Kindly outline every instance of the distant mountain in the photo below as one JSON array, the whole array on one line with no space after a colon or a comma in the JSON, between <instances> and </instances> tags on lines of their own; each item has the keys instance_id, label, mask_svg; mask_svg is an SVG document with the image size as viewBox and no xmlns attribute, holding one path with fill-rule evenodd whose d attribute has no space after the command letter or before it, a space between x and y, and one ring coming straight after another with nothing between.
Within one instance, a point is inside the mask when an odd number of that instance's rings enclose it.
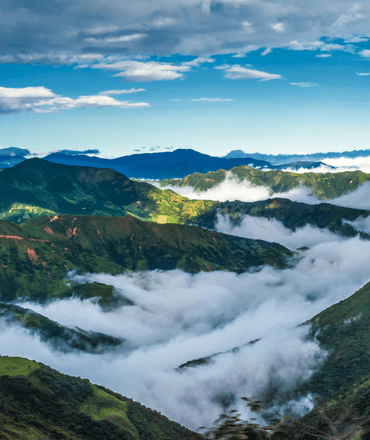
<instances>
[{"instance_id":1,"label":"distant mountain","mask_svg":"<svg viewBox=\"0 0 370 440\"><path fill-rule=\"evenodd\" d=\"M1 155L0 153L0 169L3 168L8 168L13 166L21 162L26 160L26 158L22 156L16 155ZM1 154L1 149L0 152Z\"/></svg>"},{"instance_id":2,"label":"distant mountain","mask_svg":"<svg viewBox=\"0 0 370 440\"><path fill-rule=\"evenodd\" d=\"M150 179L175 178L182 178L189 174L196 172L204 173L210 171L214 171L220 168L229 169L241 165L248 165L258 168L268 167L270 165L265 161L246 157L244 158L221 158L203 154L191 149L179 149L171 152L144 153L125 156L114 159L106 159L84 155L73 155L58 153L53 153L43 158L47 161L60 164L107 168L113 169L130 177Z\"/></svg>"},{"instance_id":3,"label":"distant mountain","mask_svg":"<svg viewBox=\"0 0 370 440\"><path fill-rule=\"evenodd\" d=\"M26 158L25 156L30 154L30 151L27 149L12 147L8 148L1 148L0 151L0 169L2 168L6 168L11 167L27 159Z\"/></svg>"},{"instance_id":4,"label":"distant mountain","mask_svg":"<svg viewBox=\"0 0 370 440\"><path fill-rule=\"evenodd\" d=\"M101 386L91 384L89 380L65 375L45 365L23 358L0 356L0 413L1 439L8 440L38 439L91 440L179 440L191 435L191 439L202 439L200 435L193 433L179 424L131 399L124 397Z\"/></svg>"},{"instance_id":5,"label":"distant mountain","mask_svg":"<svg viewBox=\"0 0 370 440\"><path fill-rule=\"evenodd\" d=\"M303 161L295 161L297 162L286 163L288 164L276 165L272 167L272 168L276 170L291 170L295 171L302 170L310 170L314 171L319 168L324 167L329 170L334 170L337 168L332 166L331 166L319 161L315 162Z\"/></svg>"},{"instance_id":6,"label":"distant mountain","mask_svg":"<svg viewBox=\"0 0 370 440\"><path fill-rule=\"evenodd\" d=\"M23 156L23 157L31 154L30 150L22 148L12 147L8 147L10 148L0 148L0 156Z\"/></svg>"},{"instance_id":7,"label":"distant mountain","mask_svg":"<svg viewBox=\"0 0 370 440\"><path fill-rule=\"evenodd\" d=\"M241 150L233 150L224 157L230 159L249 157L254 159L267 161L274 165L285 164L290 162L303 161L318 161L322 160L326 158L338 158L342 157L349 158L366 157L370 156L370 150L357 150L340 152L336 152L304 154L294 154L288 155L280 154L276 155L255 153L245 153Z\"/></svg>"},{"instance_id":8,"label":"distant mountain","mask_svg":"<svg viewBox=\"0 0 370 440\"><path fill-rule=\"evenodd\" d=\"M362 171L346 171L348 172L318 174L310 172L301 174L288 171L280 171L276 170L264 171L259 170L246 166L239 166L230 170L231 177L233 177L236 183L248 182L254 186L261 186L269 189L271 196L275 193L286 192L292 189L302 186L310 188L315 196L322 200L329 200L353 191L365 182L370 181L370 174L363 173ZM226 180L228 176L225 170L221 169L214 172L210 172L205 174L196 173L189 175L182 179L165 179L161 180L160 185L164 187L171 185L176 192L176 187L190 187L197 191L201 192L217 186Z\"/></svg>"}]
</instances>

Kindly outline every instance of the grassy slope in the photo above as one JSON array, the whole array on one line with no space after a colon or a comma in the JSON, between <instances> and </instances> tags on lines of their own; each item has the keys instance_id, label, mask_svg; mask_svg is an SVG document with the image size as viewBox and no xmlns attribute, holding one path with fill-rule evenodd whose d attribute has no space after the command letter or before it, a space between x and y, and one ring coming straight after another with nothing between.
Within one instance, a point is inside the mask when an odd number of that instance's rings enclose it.
<instances>
[{"instance_id":1,"label":"grassy slope","mask_svg":"<svg viewBox=\"0 0 370 440\"><path fill-rule=\"evenodd\" d=\"M56 439L73 440L177 440L190 433L187 429L154 411L109 390L91 384L88 380L64 375L44 365L22 358L0 357L0 412L1 438L9 440L34 438L36 440Z\"/></svg>"},{"instance_id":2,"label":"grassy slope","mask_svg":"<svg viewBox=\"0 0 370 440\"><path fill-rule=\"evenodd\" d=\"M95 294L102 296L106 303L114 298L114 290L108 286L92 285L88 288L84 287L68 286L63 280L68 270L78 268L84 272L104 272L117 274L125 270L152 270L156 269L169 270L179 268L192 273L215 270L226 270L242 272L253 266L270 264L280 268L285 267L287 259L293 254L281 245L257 240L250 240L209 231L199 227L172 224L161 225L150 222L143 222L130 216L120 217L74 216L63 215L57 218L44 216L19 225L0 220L0 284L1 300L9 302L18 297L25 297L39 302L52 297L69 297L74 292L85 297L93 296L89 289L93 289Z\"/></svg>"},{"instance_id":3,"label":"grassy slope","mask_svg":"<svg viewBox=\"0 0 370 440\"><path fill-rule=\"evenodd\" d=\"M270 189L271 195L275 193L288 191L301 185L311 189L316 196L323 200L335 198L354 190L360 185L370 180L370 175L364 173L360 171L337 173L309 173L301 174L272 170L274 171L262 171L246 166L239 166L232 169L231 172L239 182L246 180L257 186L264 186ZM199 191L205 191L217 185L226 179L226 173L223 169L205 174L195 173L190 175L181 180L165 179L161 181L161 186L190 186Z\"/></svg>"}]
</instances>

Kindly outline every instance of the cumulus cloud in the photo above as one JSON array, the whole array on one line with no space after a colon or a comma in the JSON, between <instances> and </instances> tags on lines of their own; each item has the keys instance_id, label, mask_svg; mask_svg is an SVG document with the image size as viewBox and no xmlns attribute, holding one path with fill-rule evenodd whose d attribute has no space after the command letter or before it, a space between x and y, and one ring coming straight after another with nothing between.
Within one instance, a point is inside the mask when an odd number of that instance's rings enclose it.
<instances>
[{"instance_id":1,"label":"cumulus cloud","mask_svg":"<svg viewBox=\"0 0 370 440\"><path fill-rule=\"evenodd\" d=\"M271 29L278 33L280 33L285 32L286 28L285 24L281 22L277 23L276 23L272 25L271 24Z\"/></svg>"},{"instance_id":2,"label":"cumulus cloud","mask_svg":"<svg viewBox=\"0 0 370 440\"><path fill-rule=\"evenodd\" d=\"M149 82L156 81L171 80L183 78L183 73L191 70L191 65L177 65L169 63L152 61L147 62L131 60L127 60L110 63L103 63L93 64L91 68L117 71L121 71L113 75L116 77L123 77L126 81Z\"/></svg>"},{"instance_id":3,"label":"cumulus cloud","mask_svg":"<svg viewBox=\"0 0 370 440\"><path fill-rule=\"evenodd\" d=\"M312 245L302 256L296 267L281 271L265 266L259 271L237 275L229 272L200 273L193 275L177 270L166 272L157 271L119 275L99 274L78 275L72 271L68 277L76 282L98 282L113 285L118 292L133 301L134 305L103 312L94 300L61 300L42 306L30 303L23 305L65 325L74 325L89 330L98 331L127 339L133 348L131 352L117 352L104 355L68 354L61 356L40 343L39 339L16 327L3 327L0 348L1 354L22 355L43 362L65 373L86 377L143 403L192 428L211 424L221 410L221 403L234 396L237 403L240 396L263 396L273 405L275 400L266 393L270 385L277 385L277 394L283 397L296 386L310 376L312 369L324 354L314 341L304 341L308 328L296 326L309 319L323 309L347 297L367 282L370 250L367 242L358 238L336 240L327 233L312 240L312 230L306 229L294 241ZM230 350L237 346L241 347L239 351L219 355L207 366L177 371L178 366L190 360ZM263 228L263 224L249 223L245 230L257 235ZM272 223L273 231L287 240L286 232ZM294 403L302 406L305 399L300 399ZM243 345L257 339L261 340L251 345ZM242 415L248 415L241 406Z\"/></svg>"},{"instance_id":4,"label":"cumulus cloud","mask_svg":"<svg viewBox=\"0 0 370 440\"><path fill-rule=\"evenodd\" d=\"M370 50L366 49L362 50L359 54L363 57L367 58L370 57Z\"/></svg>"},{"instance_id":5,"label":"cumulus cloud","mask_svg":"<svg viewBox=\"0 0 370 440\"><path fill-rule=\"evenodd\" d=\"M119 101L109 96L99 95L85 96L81 96L75 99L67 97L58 96L49 89L42 87L8 88L0 87L0 113L4 114L15 113L23 113L29 111L35 113L54 113L63 110L68 110L76 108L133 108L148 107L150 104L143 102L135 102Z\"/></svg>"},{"instance_id":6,"label":"cumulus cloud","mask_svg":"<svg viewBox=\"0 0 370 440\"><path fill-rule=\"evenodd\" d=\"M225 78L232 79L258 79L261 81L266 81L276 79L280 79L282 76L278 74L273 74L261 71L249 69L236 64L237 65L227 66L224 67L225 73Z\"/></svg>"}]
</instances>

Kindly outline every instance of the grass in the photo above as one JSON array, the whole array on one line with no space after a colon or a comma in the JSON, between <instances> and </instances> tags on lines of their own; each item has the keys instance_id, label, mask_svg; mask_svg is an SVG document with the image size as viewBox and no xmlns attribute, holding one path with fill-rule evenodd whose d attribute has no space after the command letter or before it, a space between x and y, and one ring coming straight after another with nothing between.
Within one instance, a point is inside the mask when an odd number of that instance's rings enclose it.
<instances>
[{"instance_id":1,"label":"grass","mask_svg":"<svg viewBox=\"0 0 370 440\"><path fill-rule=\"evenodd\" d=\"M19 376L27 376L39 368L40 366L38 363L27 359L15 357L0 356L0 376L12 376L10 377Z\"/></svg>"},{"instance_id":2,"label":"grass","mask_svg":"<svg viewBox=\"0 0 370 440\"><path fill-rule=\"evenodd\" d=\"M135 438L140 438L137 430L130 421L127 416L127 403L107 393L93 385L93 390L94 394L88 398L80 408L80 411L88 415L94 420L99 421L104 420L108 420L121 428L123 428L131 434Z\"/></svg>"}]
</instances>

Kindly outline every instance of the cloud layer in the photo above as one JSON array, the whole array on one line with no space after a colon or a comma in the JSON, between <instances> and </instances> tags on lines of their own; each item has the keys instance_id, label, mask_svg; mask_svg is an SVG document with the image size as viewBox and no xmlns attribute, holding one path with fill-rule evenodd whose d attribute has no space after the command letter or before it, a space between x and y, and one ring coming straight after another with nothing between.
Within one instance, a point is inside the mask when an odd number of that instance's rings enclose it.
<instances>
[{"instance_id":1,"label":"cloud layer","mask_svg":"<svg viewBox=\"0 0 370 440\"><path fill-rule=\"evenodd\" d=\"M192 428L211 424L222 409L222 403L235 400L236 407L241 396L261 396L272 404L279 404L268 391L271 385L277 386L277 396L291 400L291 391L311 374L313 368L324 355L315 342L303 341L308 328L297 326L332 304L349 296L369 280L370 249L367 242L357 238L336 240L329 232L318 233L313 240L313 230L306 228L290 237L291 245L311 245L294 268L281 271L266 266L259 271L238 275L226 272L200 273L192 276L179 270L167 272L156 271L116 276L105 274L78 275L72 272L69 277L78 282L98 282L113 285L117 291L134 302L134 306L125 306L115 311L103 312L93 300L62 300L43 306L30 303L21 304L61 323L126 338L134 349L128 353L117 352L101 356L67 354L61 356L18 327L3 328L0 349L1 354L22 355L44 362L63 372L84 377L135 399ZM229 350L237 346L242 347L239 351L218 356L207 366L176 371L178 366L190 360ZM259 236L265 224L248 223L248 228L228 232L242 235ZM277 233L276 241L287 240L290 232L273 223L271 233ZM310 399L303 398L288 403L303 411ZM259 338L263 339L252 345L242 345ZM248 416L247 410L240 406L243 415Z\"/></svg>"},{"instance_id":2,"label":"cloud layer","mask_svg":"<svg viewBox=\"0 0 370 440\"><path fill-rule=\"evenodd\" d=\"M106 92L102 95L85 96L81 96L75 99L59 96L52 92L50 89L41 86L39 87L12 88L0 87L0 114L21 113L27 112L40 113L55 113L64 110L69 110L77 108L123 108L127 109L134 108L148 107L150 104L143 102L135 102L119 101L113 98Z\"/></svg>"},{"instance_id":3,"label":"cloud layer","mask_svg":"<svg viewBox=\"0 0 370 440\"><path fill-rule=\"evenodd\" d=\"M259 2L243 0L180 0L176 2L165 0L153 3L147 0L140 0L135 2L97 1L93 5L85 0L63 1L52 0L42 7L37 3L14 0L3 4L0 10L0 56L9 62L32 62L51 59L61 62L72 61L76 56L87 55L93 56L115 52L123 55L140 53L157 55L183 53L199 54L220 53L247 53L251 46L272 48L285 46L292 47L302 44L321 50L349 50L342 47L321 47L326 44L318 41L322 36L348 38L347 46L355 43L353 35L362 37L368 34L370 6L366 3L354 3L349 0L308 3L302 0L279 0L273 3L263 0ZM365 50L363 56L369 56Z\"/></svg>"}]
</instances>

